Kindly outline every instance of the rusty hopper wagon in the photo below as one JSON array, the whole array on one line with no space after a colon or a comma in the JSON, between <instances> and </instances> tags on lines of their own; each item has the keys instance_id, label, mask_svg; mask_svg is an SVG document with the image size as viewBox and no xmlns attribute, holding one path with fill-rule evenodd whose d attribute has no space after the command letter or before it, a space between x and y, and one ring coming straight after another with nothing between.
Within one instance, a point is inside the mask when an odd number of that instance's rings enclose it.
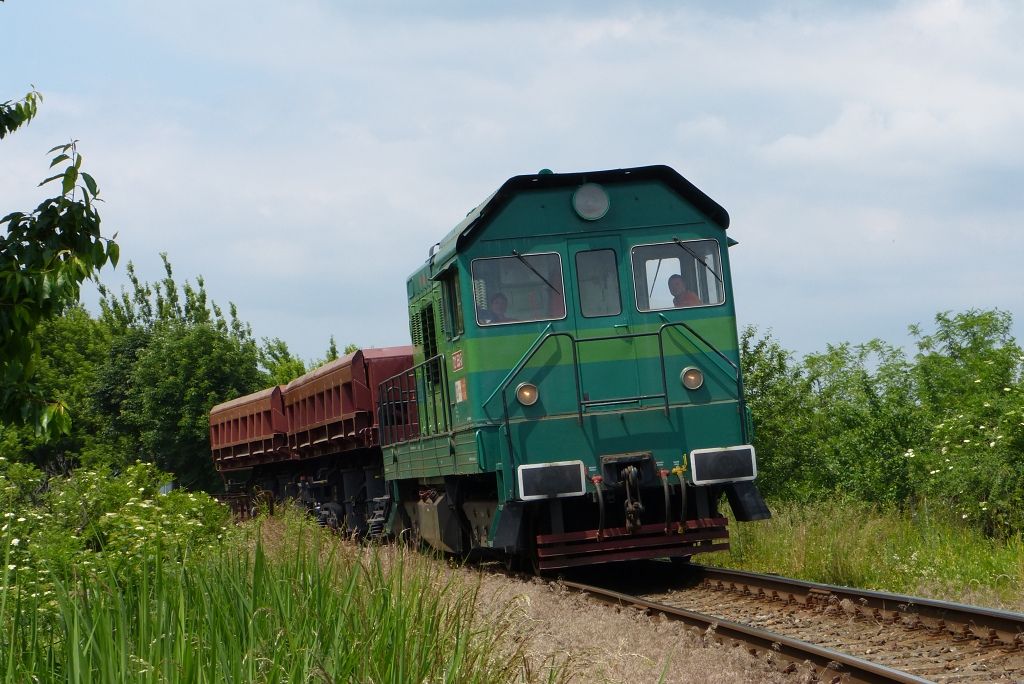
<instances>
[{"instance_id":1,"label":"rusty hopper wagon","mask_svg":"<svg viewBox=\"0 0 1024 684\"><path fill-rule=\"evenodd\" d=\"M744 398L729 251L737 243L727 236L729 213L679 174L664 165L560 175L548 171L510 178L429 250L427 261L406 280L411 347L362 351L311 372L287 385L220 405L210 414L213 458L231 490L259 491L304 502L325 523L372 535L409 534L442 551L458 554L494 554L525 560L539 570L652 557L683 558L728 547L727 519L719 510L726 500L740 522L770 517L754 481L757 473L749 413Z\"/></svg>"},{"instance_id":2,"label":"rusty hopper wagon","mask_svg":"<svg viewBox=\"0 0 1024 684\"><path fill-rule=\"evenodd\" d=\"M357 351L303 375L287 385L269 389L214 406L209 417L213 463L223 477L229 497L239 506L261 496L272 500L294 498L314 508L328 524L366 533L375 500L385 494L376 421L377 391L382 381L411 367L413 349L407 346Z\"/></svg>"}]
</instances>

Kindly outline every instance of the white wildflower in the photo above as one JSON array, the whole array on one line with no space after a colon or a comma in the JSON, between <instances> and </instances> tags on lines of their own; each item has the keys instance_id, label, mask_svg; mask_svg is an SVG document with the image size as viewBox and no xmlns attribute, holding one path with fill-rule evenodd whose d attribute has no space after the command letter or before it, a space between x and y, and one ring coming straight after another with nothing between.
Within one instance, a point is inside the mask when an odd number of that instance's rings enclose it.
<instances>
[{"instance_id":1,"label":"white wildflower","mask_svg":"<svg viewBox=\"0 0 1024 684\"><path fill-rule=\"evenodd\" d=\"M11 541L11 545L14 546L19 546L21 540L18 538L13 538Z\"/></svg>"},{"instance_id":2,"label":"white wildflower","mask_svg":"<svg viewBox=\"0 0 1024 684\"><path fill-rule=\"evenodd\" d=\"M22 517L18 517L17 522L21 523L26 521L26 518Z\"/></svg>"},{"instance_id":3,"label":"white wildflower","mask_svg":"<svg viewBox=\"0 0 1024 684\"><path fill-rule=\"evenodd\" d=\"M16 570L17 566L14 564L9 564L7 567L9 571L13 571Z\"/></svg>"},{"instance_id":4,"label":"white wildflower","mask_svg":"<svg viewBox=\"0 0 1024 684\"><path fill-rule=\"evenodd\" d=\"M930 471L930 475L933 475L939 473L940 471L939 469L935 469Z\"/></svg>"},{"instance_id":5,"label":"white wildflower","mask_svg":"<svg viewBox=\"0 0 1024 684\"><path fill-rule=\"evenodd\" d=\"M962 515L962 519L966 519L968 517L968 513L967 515L966 513Z\"/></svg>"}]
</instances>

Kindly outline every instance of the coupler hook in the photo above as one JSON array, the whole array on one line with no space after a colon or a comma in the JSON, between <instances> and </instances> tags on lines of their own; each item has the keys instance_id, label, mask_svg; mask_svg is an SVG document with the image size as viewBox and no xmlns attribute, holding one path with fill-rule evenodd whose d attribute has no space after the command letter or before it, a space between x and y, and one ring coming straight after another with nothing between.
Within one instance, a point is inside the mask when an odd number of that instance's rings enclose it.
<instances>
[{"instance_id":1,"label":"coupler hook","mask_svg":"<svg viewBox=\"0 0 1024 684\"><path fill-rule=\"evenodd\" d=\"M624 469L622 473L625 477L626 501L625 505L626 523L626 528L629 533L633 533L641 527L640 516L644 509L640 500L638 483L639 471L635 466L630 465Z\"/></svg>"}]
</instances>

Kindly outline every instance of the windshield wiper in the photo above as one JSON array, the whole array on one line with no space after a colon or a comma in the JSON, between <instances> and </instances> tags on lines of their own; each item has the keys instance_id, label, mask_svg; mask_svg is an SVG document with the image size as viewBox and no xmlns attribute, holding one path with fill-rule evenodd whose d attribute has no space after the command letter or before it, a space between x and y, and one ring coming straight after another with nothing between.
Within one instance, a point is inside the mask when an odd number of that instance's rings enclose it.
<instances>
[{"instance_id":1,"label":"windshield wiper","mask_svg":"<svg viewBox=\"0 0 1024 684\"><path fill-rule=\"evenodd\" d=\"M685 245L682 241L675 237L672 237L673 241L681 248L693 257L696 262L700 264L714 275L719 282L724 285L724 281L720 275L694 252L687 247Z\"/></svg>"},{"instance_id":2,"label":"windshield wiper","mask_svg":"<svg viewBox=\"0 0 1024 684\"><path fill-rule=\"evenodd\" d=\"M528 262L517 250L513 250L512 254L549 287L557 294L561 296L562 292L558 289L546 278L531 265Z\"/></svg>"}]
</instances>

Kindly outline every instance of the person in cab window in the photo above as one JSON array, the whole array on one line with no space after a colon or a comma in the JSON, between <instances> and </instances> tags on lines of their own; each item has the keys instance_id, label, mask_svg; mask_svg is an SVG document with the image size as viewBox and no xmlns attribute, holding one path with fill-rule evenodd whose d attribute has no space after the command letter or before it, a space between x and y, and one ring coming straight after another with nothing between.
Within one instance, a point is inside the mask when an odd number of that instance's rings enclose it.
<instances>
[{"instance_id":1,"label":"person in cab window","mask_svg":"<svg viewBox=\"0 0 1024 684\"><path fill-rule=\"evenodd\" d=\"M495 323L506 322L510 320L507 316L508 301L507 296L500 292L497 292L490 297L488 305L488 310L490 321L488 322Z\"/></svg>"},{"instance_id":2,"label":"person in cab window","mask_svg":"<svg viewBox=\"0 0 1024 684\"><path fill-rule=\"evenodd\" d=\"M673 297L673 306L678 308L680 307L699 306L703 304L699 296L687 288L683 277L679 274L671 275L668 281L668 287Z\"/></svg>"}]
</instances>

